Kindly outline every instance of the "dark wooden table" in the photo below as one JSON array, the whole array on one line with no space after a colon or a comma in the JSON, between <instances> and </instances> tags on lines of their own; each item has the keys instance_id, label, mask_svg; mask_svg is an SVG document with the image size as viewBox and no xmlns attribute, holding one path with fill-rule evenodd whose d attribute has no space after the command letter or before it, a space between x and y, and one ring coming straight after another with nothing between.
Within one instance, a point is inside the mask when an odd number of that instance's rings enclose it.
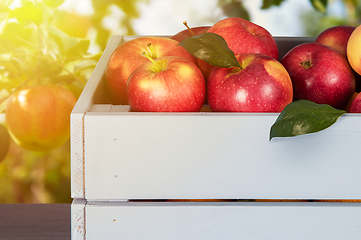
<instances>
[{"instance_id":1,"label":"dark wooden table","mask_svg":"<svg viewBox=\"0 0 361 240\"><path fill-rule=\"evenodd\" d=\"M71 204L0 204L0 239L13 240L30 240L34 239L41 240L67 240L71 239Z\"/></svg>"}]
</instances>

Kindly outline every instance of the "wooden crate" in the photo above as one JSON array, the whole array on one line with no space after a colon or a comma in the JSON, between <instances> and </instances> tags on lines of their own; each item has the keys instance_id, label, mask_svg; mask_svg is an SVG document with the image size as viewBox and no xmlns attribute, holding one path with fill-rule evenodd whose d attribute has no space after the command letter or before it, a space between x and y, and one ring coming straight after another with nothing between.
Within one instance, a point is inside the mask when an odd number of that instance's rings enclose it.
<instances>
[{"instance_id":1,"label":"wooden crate","mask_svg":"<svg viewBox=\"0 0 361 240\"><path fill-rule=\"evenodd\" d=\"M274 235L276 239L361 239L361 205L357 201L361 196L361 158L361 114L344 114L335 125L322 132L290 138L276 138L269 142L269 130L277 117L278 113L143 113L129 112L129 106L111 105L103 87L103 77L107 62L113 51L123 42L136 37L113 36L86 86L71 115L71 158L73 211L72 234L74 239L261 239ZM313 38L275 37L282 57L289 49L303 42L313 41ZM353 204L340 201L344 199L353 200ZM174 198L177 202L162 201ZM256 202L248 202L254 199L263 199ZM211 198L220 202L208 202ZM187 202L192 200L203 199L196 202ZM308 199L317 200L309 203Z\"/></svg>"}]
</instances>

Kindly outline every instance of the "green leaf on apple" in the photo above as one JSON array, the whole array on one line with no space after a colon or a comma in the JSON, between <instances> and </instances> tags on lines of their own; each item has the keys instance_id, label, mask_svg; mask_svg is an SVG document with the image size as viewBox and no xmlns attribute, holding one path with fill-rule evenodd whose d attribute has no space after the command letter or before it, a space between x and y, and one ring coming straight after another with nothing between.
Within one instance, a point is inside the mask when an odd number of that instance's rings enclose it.
<instances>
[{"instance_id":1,"label":"green leaf on apple","mask_svg":"<svg viewBox=\"0 0 361 240\"><path fill-rule=\"evenodd\" d=\"M240 67L240 66L232 50L230 50L224 38L217 34L213 33L203 33L205 34L196 35L192 37L187 38L180 42L181 47L182 46L193 55L210 64L214 66L223 68L236 67Z\"/></svg>"},{"instance_id":2,"label":"green leaf on apple","mask_svg":"<svg viewBox=\"0 0 361 240\"><path fill-rule=\"evenodd\" d=\"M334 124L346 111L336 109L326 104L318 104L308 100L299 100L288 104L280 114L271 128L270 133L270 140L274 137L291 137L306 134L318 132L327 128Z\"/></svg>"}]
</instances>

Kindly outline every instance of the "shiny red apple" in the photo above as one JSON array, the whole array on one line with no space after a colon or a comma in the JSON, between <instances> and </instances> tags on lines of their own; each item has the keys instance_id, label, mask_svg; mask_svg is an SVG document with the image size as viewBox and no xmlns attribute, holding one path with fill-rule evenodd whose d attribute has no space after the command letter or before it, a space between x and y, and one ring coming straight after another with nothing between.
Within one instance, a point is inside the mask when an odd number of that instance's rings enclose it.
<instances>
[{"instance_id":1,"label":"shiny red apple","mask_svg":"<svg viewBox=\"0 0 361 240\"><path fill-rule=\"evenodd\" d=\"M315 42L321 43L335 49L341 53L346 57L347 57L347 45L349 38L356 27L355 26L347 25L338 25L340 26L336 26L328 28L324 30L316 37Z\"/></svg>"},{"instance_id":2,"label":"shiny red apple","mask_svg":"<svg viewBox=\"0 0 361 240\"><path fill-rule=\"evenodd\" d=\"M336 26L328 28L323 31L316 37L315 42L321 43L335 49L341 53L347 58L347 47L348 41L351 35L356 28L355 26L347 25L338 25L340 26ZM358 73L353 70L355 78L356 84L356 91L360 91L361 89L361 77Z\"/></svg>"},{"instance_id":3,"label":"shiny red apple","mask_svg":"<svg viewBox=\"0 0 361 240\"><path fill-rule=\"evenodd\" d=\"M212 111L217 112L281 112L286 105L292 102L292 97L293 93L291 80L289 74L280 62L268 56L261 54L241 54L236 57L241 67L221 68L215 67L209 75L207 89L208 103Z\"/></svg>"},{"instance_id":4,"label":"shiny red apple","mask_svg":"<svg viewBox=\"0 0 361 240\"><path fill-rule=\"evenodd\" d=\"M319 104L327 104L338 109L343 109L347 104L349 100L352 96L355 90L355 79L351 68L346 58L341 53L334 49L323 44L313 42L301 44L293 48L285 54L281 61L289 73L292 80L294 92L294 100L306 99Z\"/></svg>"},{"instance_id":5,"label":"shiny red apple","mask_svg":"<svg viewBox=\"0 0 361 240\"><path fill-rule=\"evenodd\" d=\"M197 65L197 59L181 46L177 45L180 43L172 39L157 37L141 37L126 42L122 44L114 51L109 60L105 73L105 87L108 93L110 99L113 104L119 104L126 105L128 104L128 100L126 92L126 83L131 73L141 64L149 61L146 57L142 55L145 51L152 59L160 58L166 56L177 56L186 58Z\"/></svg>"},{"instance_id":6,"label":"shiny red apple","mask_svg":"<svg viewBox=\"0 0 361 240\"><path fill-rule=\"evenodd\" d=\"M198 112L202 107L205 99L206 89L206 84L203 75L196 64L187 59L173 56L169 56L161 58L150 59L136 68L130 76L127 83L127 92L129 104L132 111L143 112Z\"/></svg>"},{"instance_id":7,"label":"shiny red apple","mask_svg":"<svg viewBox=\"0 0 361 240\"><path fill-rule=\"evenodd\" d=\"M201 34L205 33L211 26L202 26L189 28L186 22L182 23L188 28L186 29L181 31L171 37L171 39L173 39L179 42L180 42L189 37L190 37Z\"/></svg>"},{"instance_id":8,"label":"shiny red apple","mask_svg":"<svg viewBox=\"0 0 361 240\"><path fill-rule=\"evenodd\" d=\"M276 59L278 59L278 47L273 37L270 32L261 26L247 20L237 17L230 17L221 20L214 24L207 32L215 33L223 37L227 43L229 48L233 51L235 55L253 53L257 53L266 55ZM206 80L214 67L203 61L199 61L198 65L204 74Z\"/></svg>"}]
</instances>

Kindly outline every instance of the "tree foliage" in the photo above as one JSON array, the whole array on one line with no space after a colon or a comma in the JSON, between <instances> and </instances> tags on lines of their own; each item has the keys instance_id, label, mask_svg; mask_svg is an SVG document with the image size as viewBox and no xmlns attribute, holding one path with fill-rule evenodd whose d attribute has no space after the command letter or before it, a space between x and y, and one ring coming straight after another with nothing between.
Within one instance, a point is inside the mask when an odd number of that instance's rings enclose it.
<instances>
[{"instance_id":1,"label":"tree foliage","mask_svg":"<svg viewBox=\"0 0 361 240\"><path fill-rule=\"evenodd\" d=\"M361 23L361 0L339 0L337 1L327 1L326 7L325 11L317 11L317 9L313 10L315 11L304 12L300 17L304 27L304 36L317 36L321 32L326 29L338 25L344 25L359 26ZM331 4L336 4L337 2L342 10L342 14L337 14L337 15L330 13L330 9Z\"/></svg>"},{"instance_id":2,"label":"tree foliage","mask_svg":"<svg viewBox=\"0 0 361 240\"><path fill-rule=\"evenodd\" d=\"M124 27L123 34L135 34L132 24L132 20L140 16L137 4L143 0L125 0L121 1L111 0L91 0L96 13L88 17L58 9L65 0L2 0L0 4L0 124L5 124L4 119L6 104L7 100L12 93L23 86L43 83L61 85L69 89L78 97L85 85L110 37L113 33L103 25L103 21L110 13L110 8L115 6L125 13L121 21L120 26ZM71 202L70 193L70 153L69 142L56 150L45 152L30 152L17 146L11 139L9 151L4 161L0 162L0 203L25 202ZM96 30L96 42L100 47L100 52L93 54L88 53L91 41L87 36L87 32L92 28ZM19 2L19 5L13 6L13 2Z\"/></svg>"},{"instance_id":3,"label":"tree foliage","mask_svg":"<svg viewBox=\"0 0 361 240\"><path fill-rule=\"evenodd\" d=\"M121 0L123 1L115 0L92 0L93 8L96 9L95 13L91 17L92 25L96 28L97 32L97 36L96 41L101 47L101 49L104 49L108 41L112 34L113 33L102 24L103 19L110 13L110 7L114 6L121 10L124 14L124 17L122 17L120 24L123 28L123 35L134 35L136 34L132 24L133 20L140 17L140 12L138 7L139 3L145 2L147 0Z\"/></svg>"},{"instance_id":4,"label":"tree foliage","mask_svg":"<svg viewBox=\"0 0 361 240\"><path fill-rule=\"evenodd\" d=\"M304 36L316 36L324 29L337 25L348 25L357 26L361 24L361 0L309 0L309 4L313 7L313 11L303 13L300 17L304 27ZM251 21L249 11L245 6L243 0L218 0L218 5L222 10L224 15L228 17L241 17ZM263 0L260 8L264 11L273 7L279 7L288 0ZM340 16L336 16L330 13L329 9L331 4L337 3L336 2L340 3L344 8L344 13Z\"/></svg>"}]
</instances>

